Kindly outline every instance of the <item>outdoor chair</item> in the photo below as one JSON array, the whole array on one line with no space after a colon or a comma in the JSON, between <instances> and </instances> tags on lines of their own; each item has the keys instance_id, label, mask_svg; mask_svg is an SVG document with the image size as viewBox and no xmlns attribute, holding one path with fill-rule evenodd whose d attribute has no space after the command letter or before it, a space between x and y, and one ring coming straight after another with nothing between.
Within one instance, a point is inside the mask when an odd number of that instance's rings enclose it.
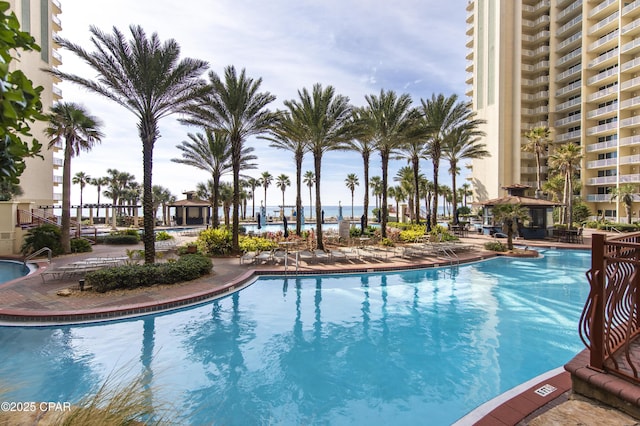
<instances>
[{"instance_id":1,"label":"outdoor chair","mask_svg":"<svg viewBox=\"0 0 640 426\"><path fill-rule=\"evenodd\" d=\"M254 251L250 252L247 252L243 254L240 258L240 264L248 263L252 264L255 263L258 253Z\"/></svg>"}]
</instances>

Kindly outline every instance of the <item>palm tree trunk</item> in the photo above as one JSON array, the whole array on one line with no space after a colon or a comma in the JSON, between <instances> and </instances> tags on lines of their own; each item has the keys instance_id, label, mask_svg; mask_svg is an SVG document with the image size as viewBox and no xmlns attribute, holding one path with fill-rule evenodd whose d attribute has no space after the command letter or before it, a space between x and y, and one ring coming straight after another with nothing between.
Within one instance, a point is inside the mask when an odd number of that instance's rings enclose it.
<instances>
[{"instance_id":1,"label":"palm tree trunk","mask_svg":"<svg viewBox=\"0 0 640 426\"><path fill-rule=\"evenodd\" d=\"M438 198L438 190L439 192L438 183L439 159L439 155L435 154L432 159L434 177L433 175L434 183L434 194L432 206L433 211L431 221L432 219L432 226L438 225L437 224Z\"/></svg>"},{"instance_id":2,"label":"palm tree trunk","mask_svg":"<svg viewBox=\"0 0 640 426\"><path fill-rule=\"evenodd\" d=\"M153 143L156 139L155 135L157 130L155 123L148 123L150 129L156 129L156 131L147 132L143 129L140 131L143 142L143 224L144 232L143 237L145 256L145 264L153 264L155 261L155 240L154 229L153 206L152 178L153 152Z\"/></svg>"},{"instance_id":3,"label":"palm tree trunk","mask_svg":"<svg viewBox=\"0 0 640 426\"><path fill-rule=\"evenodd\" d=\"M389 153L385 151L381 151L382 175L382 183L381 208L381 238L387 238L386 229L388 212L387 201L387 187L388 169Z\"/></svg>"},{"instance_id":4,"label":"palm tree trunk","mask_svg":"<svg viewBox=\"0 0 640 426\"><path fill-rule=\"evenodd\" d=\"M255 188L252 188L252 217L255 221Z\"/></svg>"},{"instance_id":5,"label":"palm tree trunk","mask_svg":"<svg viewBox=\"0 0 640 426\"><path fill-rule=\"evenodd\" d=\"M239 215L240 193L240 164L242 156L241 155L242 144L240 138L232 138L232 150L233 154L232 158L233 180L232 214L232 253L237 255L240 251L239 246Z\"/></svg>"},{"instance_id":6,"label":"palm tree trunk","mask_svg":"<svg viewBox=\"0 0 640 426\"><path fill-rule=\"evenodd\" d=\"M414 184L415 194L415 223L420 225L420 201L419 203L420 198L419 175L419 158L415 157L412 159L413 165Z\"/></svg>"},{"instance_id":7,"label":"palm tree trunk","mask_svg":"<svg viewBox=\"0 0 640 426\"><path fill-rule=\"evenodd\" d=\"M303 155L296 155L296 211L296 235L301 235L302 209L301 191L302 181L302 165Z\"/></svg>"},{"instance_id":8,"label":"palm tree trunk","mask_svg":"<svg viewBox=\"0 0 640 426\"><path fill-rule=\"evenodd\" d=\"M322 212L320 190L321 166L321 153L314 152L314 168L316 179L315 185L316 199L316 226L317 232L316 236L317 240L317 249L323 250L324 248L322 234Z\"/></svg>"},{"instance_id":9,"label":"palm tree trunk","mask_svg":"<svg viewBox=\"0 0 640 426\"><path fill-rule=\"evenodd\" d=\"M365 189L364 198L364 223L365 229L368 225L368 219L369 197L369 153L363 153L363 159L364 165L363 169L364 179L364 191Z\"/></svg>"},{"instance_id":10,"label":"palm tree trunk","mask_svg":"<svg viewBox=\"0 0 640 426\"><path fill-rule=\"evenodd\" d=\"M63 169L63 187L62 202L61 225L61 242L63 251L66 255L71 252L70 241L70 210L71 206L70 201L71 177L71 147L74 140L67 140L65 145Z\"/></svg>"},{"instance_id":11,"label":"palm tree trunk","mask_svg":"<svg viewBox=\"0 0 640 426\"><path fill-rule=\"evenodd\" d=\"M458 225L457 208L457 202L456 179L456 170L457 164L456 160L451 162L452 188L452 193L453 215L453 221L454 225Z\"/></svg>"},{"instance_id":12,"label":"palm tree trunk","mask_svg":"<svg viewBox=\"0 0 640 426\"><path fill-rule=\"evenodd\" d=\"M213 190L212 217L213 228L218 228L220 224L219 223L219 214L218 210L220 193L219 194L220 175L216 173L213 177L214 186Z\"/></svg>"}]
</instances>

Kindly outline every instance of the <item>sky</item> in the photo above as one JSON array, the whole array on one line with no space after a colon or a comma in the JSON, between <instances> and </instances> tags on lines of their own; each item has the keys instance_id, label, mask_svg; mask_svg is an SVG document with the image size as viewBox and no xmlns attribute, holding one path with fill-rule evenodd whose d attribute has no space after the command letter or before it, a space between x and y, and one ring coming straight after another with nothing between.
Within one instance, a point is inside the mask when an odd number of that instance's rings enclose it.
<instances>
[{"instance_id":1,"label":"sky","mask_svg":"<svg viewBox=\"0 0 640 426\"><path fill-rule=\"evenodd\" d=\"M465 101L466 1L418 0L278 0L260 1L238 0L188 0L181 2L162 0L114 0L107 2L79 0L61 0L62 7L60 36L93 51L89 29L92 25L110 34L114 26L130 37L129 25L139 25L150 35L155 32L161 40L175 39L181 48L181 58L189 57L208 61L209 70L223 76L225 66L232 65L254 79L262 78L261 90L277 96L269 109L284 109L283 101L298 98L298 91L318 83L332 86L355 106L365 105L365 95L379 94L381 89L410 94L416 106L434 94L457 95ZM142 182L142 144L138 135L136 118L132 113L115 103L68 82L61 82L63 101L80 103L103 123L103 143L72 159L72 176L81 171L93 177L106 176L109 168L133 174L138 182ZM153 184L164 186L180 200L184 192L209 179L208 172L170 161L182 156L176 146L201 129L178 124L177 115L163 118L160 123L161 136L155 144L153 162ZM364 193L363 162L359 154L350 152L328 152L323 156L322 167L321 197L323 205L351 204L351 194L344 182L348 173L358 174L360 183L355 192L355 205L361 205ZM265 170L275 177L281 174L288 175L293 185L285 191L285 204L295 204L295 167L292 153L269 147L267 141L251 138L246 144L255 148L258 167L245 173L256 178ZM96 74L69 51L59 49L64 64L59 69L88 78L95 78ZM267 204L271 206L282 203L282 192L272 184L267 191ZM97 202L97 187L90 186L84 189L84 203ZM379 155L374 153L370 166L370 176L381 175ZM390 179L407 162L403 159L390 162ZM429 180L433 178L431 164L423 160L421 170ZM440 180L446 184L450 183L446 165L441 165ZM313 159L307 154L302 171L313 170ZM79 186L72 185L72 203L79 203ZM264 199L264 190L256 190L256 205ZM303 186L303 203L308 203L308 188ZM222 180L232 181L230 174Z\"/></svg>"}]
</instances>

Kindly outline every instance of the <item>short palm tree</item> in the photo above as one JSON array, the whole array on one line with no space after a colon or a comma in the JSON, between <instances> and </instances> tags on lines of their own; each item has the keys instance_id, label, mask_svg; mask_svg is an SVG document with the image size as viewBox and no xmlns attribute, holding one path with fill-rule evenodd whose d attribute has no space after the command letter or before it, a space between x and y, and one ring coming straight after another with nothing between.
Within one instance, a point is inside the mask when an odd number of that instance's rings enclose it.
<instances>
[{"instance_id":1,"label":"short palm tree","mask_svg":"<svg viewBox=\"0 0 640 426\"><path fill-rule=\"evenodd\" d=\"M299 128L299 133L305 140L314 159L314 165L316 201L316 227L317 249L324 249L321 214L322 209L321 198L321 168L323 153L333 150L342 149L351 138L352 123L351 118L351 106L347 97L335 93L335 89L331 85L324 88L319 84L315 84L310 92L305 88L298 92L299 100L289 100L284 102L291 114L293 120Z\"/></svg>"},{"instance_id":2,"label":"short palm tree","mask_svg":"<svg viewBox=\"0 0 640 426\"><path fill-rule=\"evenodd\" d=\"M287 187L291 185L290 179L287 175L283 174L280 174L276 179L275 185L282 191L282 201L281 214L281 218L285 216L286 215L285 210L285 191Z\"/></svg>"},{"instance_id":3,"label":"short palm tree","mask_svg":"<svg viewBox=\"0 0 640 426\"><path fill-rule=\"evenodd\" d=\"M376 208L380 208L380 204L381 204L380 200L382 193L382 180L380 176L374 176L370 178L369 183L371 188L372 194L375 198L376 204Z\"/></svg>"},{"instance_id":4,"label":"short palm tree","mask_svg":"<svg viewBox=\"0 0 640 426\"><path fill-rule=\"evenodd\" d=\"M388 193L388 165L393 153L405 146L409 133L415 125L416 113L411 107L412 101L410 95L406 94L399 96L393 91L386 92L381 90L379 96L373 95L366 95L367 108L364 120L367 127L373 136L373 143L380 154L382 167L381 198L381 237L386 238L386 227L388 216L387 201Z\"/></svg>"},{"instance_id":5,"label":"short palm tree","mask_svg":"<svg viewBox=\"0 0 640 426\"><path fill-rule=\"evenodd\" d=\"M353 220L354 216L354 195L355 187L359 185L359 181L358 176L354 173L350 173L352 174L348 174L346 180L345 178L345 183L348 189L350 190L351 194L351 217Z\"/></svg>"},{"instance_id":6,"label":"short palm tree","mask_svg":"<svg viewBox=\"0 0 640 426\"><path fill-rule=\"evenodd\" d=\"M497 223L502 223L502 230L507 236L507 245L509 250L513 250L513 237L516 232L518 232L518 224L529 219L528 210L519 204L508 204L498 204L494 206L492 210L494 219Z\"/></svg>"},{"instance_id":7,"label":"short palm tree","mask_svg":"<svg viewBox=\"0 0 640 426\"><path fill-rule=\"evenodd\" d=\"M611 193L611 197L610 201L618 200L624 204L627 217L627 223L631 225L632 209L632 205L634 198L637 193L637 186L632 184L623 184L618 187L614 188Z\"/></svg>"},{"instance_id":8,"label":"short palm tree","mask_svg":"<svg viewBox=\"0 0 640 426\"><path fill-rule=\"evenodd\" d=\"M232 226L232 253L239 253L239 212L241 192L240 187L240 178L242 163L242 152L248 138L265 133L278 123L280 114L268 110L266 106L275 100L275 96L267 92L260 92L261 78L255 79L248 77L244 69L238 73L233 65L225 68L223 78L213 71L209 72L210 90L202 96L198 105L189 109L190 115L185 121L189 123L212 127L227 134L231 144L231 158L233 179Z\"/></svg>"},{"instance_id":9,"label":"short palm tree","mask_svg":"<svg viewBox=\"0 0 640 426\"><path fill-rule=\"evenodd\" d=\"M251 189L252 211L252 218L255 219L255 192L256 188L260 186L260 180L254 177L250 177L246 180L247 184L247 188Z\"/></svg>"},{"instance_id":10,"label":"short palm tree","mask_svg":"<svg viewBox=\"0 0 640 426\"><path fill-rule=\"evenodd\" d=\"M536 189L536 198L540 198L542 193L541 172L542 170L541 157L545 154L550 142L550 129L547 127L537 126L524 133L524 135L528 142L522 146L523 151L533 153L536 159L537 184Z\"/></svg>"},{"instance_id":11,"label":"short palm tree","mask_svg":"<svg viewBox=\"0 0 640 426\"><path fill-rule=\"evenodd\" d=\"M72 179L72 183L80 186L80 205L82 209L83 203L83 193L85 186L91 182L91 178L89 175L84 172L81 171L76 173Z\"/></svg>"},{"instance_id":12,"label":"short palm tree","mask_svg":"<svg viewBox=\"0 0 640 426\"><path fill-rule=\"evenodd\" d=\"M310 205L309 209L310 219L314 218L313 217L312 212L312 189L315 183L315 174L310 170L309 170L304 173L303 180L304 184L308 187L309 191L309 195Z\"/></svg>"},{"instance_id":13,"label":"short palm tree","mask_svg":"<svg viewBox=\"0 0 640 426\"><path fill-rule=\"evenodd\" d=\"M224 219L225 226L229 228L230 220L230 211L233 204L235 198L233 188L233 184L228 182L222 182L219 189L220 193L220 199L222 204Z\"/></svg>"},{"instance_id":14,"label":"short palm tree","mask_svg":"<svg viewBox=\"0 0 640 426\"><path fill-rule=\"evenodd\" d=\"M413 222L414 206L414 198L415 194L414 183L414 177L413 168L409 166L404 166L398 170L393 180L399 183L399 187L401 188L406 200L408 204L408 209L410 216L412 222Z\"/></svg>"},{"instance_id":15,"label":"short palm tree","mask_svg":"<svg viewBox=\"0 0 640 426\"><path fill-rule=\"evenodd\" d=\"M173 197L169 189L159 185L154 185L152 188L153 193L154 207L154 217L157 217L157 211L162 205L162 224L167 225L166 204L170 202L171 198Z\"/></svg>"},{"instance_id":16,"label":"short palm tree","mask_svg":"<svg viewBox=\"0 0 640 426\"><path fill-rule=\"evenodd\" d=\"M209 202L210 207L212 211L217 211L220 205L220 195L221 183L215 184L212 178L205 182L201 182L196 185L196 195L199 199L204 200ZM214 226L215 228L219 227L219 224Z\"/></svg>"},{"instance_id":17,"label":"short palm tree","mask_svg":"<svg viewBox=\"0 0 640 426\"><path fill-rule=\"evenodd\" d=\"M71 158L77 156L82 151L90 151L93 146L101 141L103 135L100 129L101 123L98 119L89 114L85 108L75 103L57 103L53 107L49 116L49 125L45 130L45 134L51 138L48 147L50 149L59 143L64 143L63 178L62 210L61 225L61 241L63 253L71 253L70 236L70 202L71 176Z\"/></svg>"},{"instance_id":18,"label":"short palm tree","mask_svg":"<svg viewBox=\"0 0 640 426\"><path fill-rule=\"evenodd\" d=\"M388 188L388 193L389 197L395 200L396 206L396 222L400 222L400 210L399 206L400 202L406 201L406 193L400 185L392 186L392 187Z\"/></svg>"},{"instance_id":19,"label":"short palm tree","mask_svg":"<svg viewBox=\"0 0 640 426\"><path fill-rule=\"evenodd\" d=\"M267 171L266 171L261 174L260 180L260 184L264 189L264 207L267 208L267 190L270 185L273 181L273 176Z\"/></svg>"},{"instance_id":20,"label":"short palm tree","mask_svg":"<svg viewBox=\"0 0 640 426\"><path fill-rule=\"evenodd\" d=\"M90 184L97 187L97 201L96 216L99 217L100 203L101 189L106 186L109 182L109 178L102 176L104 177L96 178L92 178Z\"/></svg>"},{"instance_id":21,"label":"short palm tree","mask_svg":"<svg viewBox=\"0 0 640 426\"><path fill-rule=\"evenodd\" d=\"M480 142L479 137L473 135L473 133L461 127L458 127L451 131L445 138L442 145L443 155L448 161L450 166L449 169L452 179L453 213L453 222L456 226L458 223L457 207L458 203L457 197L456 178L459 173L459 169L458 165L460 161L484 158L490 156L490 152L486 149L486 145Z\"/></svg>"},{"instance_id":22,"label":"short palm tree","mask_svg":"<svg viewBox=\"0 0 640 426\"><path fill-rule=\"evenodd\" d=\"M571 228L572 226L574 189L573 180L575 177L577 170L579 170L582 157L581 147L573 143L568 143L556 148L549 158L549 166L555 169L564 176L564 181L563 202L566 207L562 223L567 224Z\"/></svg>"},{"instance_id":23,"label":"short palm tree","mask_svg":"<svg viewBox=\"0 0 640 426\"><path fill-rule=\"evenodd\" d=\"M111 36L92 26L90 30L95 51L89 52L79 45L58 37L54 39L59 45L75 54L97 73L97 80L93 80L53 69L49 71L60 78L80 85L115 102L133 113L138 120L138 129L143 148L143 199L145 263L155 263L155 244L152 186L153 147L160 136L159 122L162 118L173 113L181 112L199 96L206 87L200 76L205 70L208 64L204 61L187 58L179 60L180 48L173 38L162 43L155 32L149 38L141 26L130 26L131 40L127 40L122 32L115 27Z\"/></svg>"}]
</instances>

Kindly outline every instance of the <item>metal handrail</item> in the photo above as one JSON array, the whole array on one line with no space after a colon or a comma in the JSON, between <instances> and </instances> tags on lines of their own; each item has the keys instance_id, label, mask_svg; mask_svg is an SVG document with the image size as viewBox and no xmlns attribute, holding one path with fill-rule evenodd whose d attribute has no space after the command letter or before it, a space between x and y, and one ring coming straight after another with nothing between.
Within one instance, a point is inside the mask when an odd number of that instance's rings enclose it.
<instances>
[{"instance_id":1,"label":"metal handrail","mask_svg":"<svg viewBox=\"0 0 640 426\"><path fill-rule=\"evenodd\" d=\"M51 249L47 247L43 247L25 258L23 262L26 266L27 261L31 260L32 259L45 252L49 253L48 254L48 262L51 263L52 255L52 251Z\"/></svg>"}]
</instances>

